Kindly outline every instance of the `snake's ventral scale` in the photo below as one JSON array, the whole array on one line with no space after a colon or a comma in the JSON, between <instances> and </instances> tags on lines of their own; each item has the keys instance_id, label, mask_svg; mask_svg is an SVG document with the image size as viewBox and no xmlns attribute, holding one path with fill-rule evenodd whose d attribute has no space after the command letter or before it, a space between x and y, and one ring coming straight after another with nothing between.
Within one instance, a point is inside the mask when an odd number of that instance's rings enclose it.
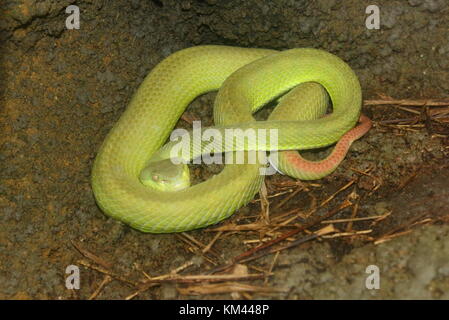
<instances>
[{"instance_id":1,"label":"snake's ventral scale","mask_svg":"<svg viewBox=\"0 0 449 320\"><path fill-rule=\"evenodd\" d=\"M325 51L309 48L303 48L281 51L210 45L193 47L176 52L163 60L149 73L132 98L124 113L108 134L97 155L92 172L92 188L99 207L108 215L144 232L161 233L186 231L214 224L228 217L252 199L259 190L264 179L259 170L265 163L227 164L221 172L206 181L192 186L188 185L188 165L172 163L168 147L162 147L184 110L195 97L212 90L219 90L214 105L214 120L217 130L232 128L276 129L278 133L278 164L281 172L302 179L317 179L331 173L344 157L351 143L369 130L371 123L369 119L360 114L362 98L360 84L355 74L348 65L339 58ZM302 159L296 151L327 146L338 142L330 156L324 160L313 162ZM252 115L256 110L287 92L266 121L255 121ZM164 188L167 181L175 183L175 191ZM325 115L329 98L332 102L332 113ZM230 147L238 149L242 146L235 145Z\"/></svg>"}]
</instances>

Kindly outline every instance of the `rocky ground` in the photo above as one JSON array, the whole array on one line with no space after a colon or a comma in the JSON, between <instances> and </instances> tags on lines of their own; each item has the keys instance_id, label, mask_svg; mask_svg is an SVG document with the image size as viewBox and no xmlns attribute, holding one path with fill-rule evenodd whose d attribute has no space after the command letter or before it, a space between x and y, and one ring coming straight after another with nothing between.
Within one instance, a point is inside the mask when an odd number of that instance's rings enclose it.
<instances>
[{"instance_id":1,"label":"rocky ground","mask_svg":"<svg viewBox=\"0 0 449 320\"><path fill-rule=\"evenodd\" d=\"M159 235L143 234L105 216L96 205L90 185L90 172L95 155L105 136L123 112L130 98L147 73L163 58L180 49L199 44L218 44L279 49L298 47L316 47L332 52L346 61L359 76L365 100L395 99L444 99L449 97L449 7L446 0L377 1L381 14L380 30L368 30L365 25L367 1L345 0L218 1L214 0L77 1L81 14L80 30L67 30L65 8L75 1L35 0L1 1L0 37L1 41L0 188L0 299L120 299L128 297L136 299L208 299L212 298L325 299L449 299L449 191L447 106L409 106L366 104L362 110L374 120L374 128L352 147L349 155L336 172L321 180L301 185L289 178L277 175L266 180L272 219L296 209L301 215L287 228L268 233L263 229L223 232L207 253L201 250L216 237L213 228L257 222L261 211L260 202L255 201L218 226L181 235ZM380 216L380 219L333 223L339 231L263 257L224 271L228 274L273 273L265 278L210 285L174 282L156 283L143 289L138 282L146 277L162 275L185 265L178 275L205 274L247 250L336 210L346 201L352 204L325 220ZM188 114L211 124L213 93L196 99L188 109ZM70 265L79 266L81 274L80 290L70 290L65 287L66 269ZM376 265L380 273L380 290L366 289L366 267ZM195 168L196 178L206 178L220 168ZM327 225L319 223L307 227L307 232L315 231ZM298 233L287 240L303 239L307 233ZM236 293L238 285L247 286L243 293ZM181 119L179 125L187 127L189 123ZM318 207L335 193L335 198Z\"/></svg>"}]
</instances>

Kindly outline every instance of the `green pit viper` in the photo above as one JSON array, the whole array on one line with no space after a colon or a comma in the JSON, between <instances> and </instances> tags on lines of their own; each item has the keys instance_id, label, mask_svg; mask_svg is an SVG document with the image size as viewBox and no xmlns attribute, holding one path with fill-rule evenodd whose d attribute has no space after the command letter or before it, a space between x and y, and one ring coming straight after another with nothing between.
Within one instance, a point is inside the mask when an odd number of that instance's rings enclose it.
<instances>
[{"instance_id":1,"label":"green pit viper","mask_svg":"<svg viewBox=\"0 0 449 320\"><path fill-rule=\"evenodd\" d=\"M184 164L173 165L169 151L173 141L163 146L184 110L195 97L210 91L219 89L214 105L214 117L215 127L222 132L230 128L276 129L278 133L278 168L284 173L300 179L317 179L331 173L343 159L351 143L370 129L371 121L360 113L362 100L360 83L351 68L339 58L325 51L309 48L300 48L281 51L223 46L205 45L183 49L167 57L149 73L132 98L127 108L105 139L95 159L92 174L92 186L95 198L100 208L108 215L144 232L158 233L181 232L214 224L228 217L251 200L259 190L264 179L260 169L266 165L261 160L254 164L227 164L220 173L199 184L188 186L188 167ZM328 158L317 162L303 160L297 151L324 147L339 141ZM279 104L266 121L255 121L252 114L269 102L280 97ZM223 152L252 150L256 147L235 144L223 146ZM176 184L180 181L181 189L166 190L163 185L169 180ZM201 149L192 148L190 159L201 154ZM332 102L332 113L326 114L328 96ZM257 150L258 154L271 150ZM360 119L360 124L354 127Z\"/></svg>"}]
</instances>

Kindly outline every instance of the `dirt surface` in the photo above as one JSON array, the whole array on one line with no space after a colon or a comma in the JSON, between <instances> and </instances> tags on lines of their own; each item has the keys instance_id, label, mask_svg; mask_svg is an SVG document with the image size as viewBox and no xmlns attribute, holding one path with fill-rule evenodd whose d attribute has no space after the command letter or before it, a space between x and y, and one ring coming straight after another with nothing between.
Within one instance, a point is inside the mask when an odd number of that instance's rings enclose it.
<instances>
[{"instance_id":1,"label":"dirt surface","mask_svg":"<svg viewBox=\"0 0 449 320\"><path fill-rule=\"evenodd\" d=\"M360 78L365 100L379 99L379 95L403 99L444 99L449 97L449 7L446 0L377 1L381 14L380 30L367 30L365 9L371 1L349 0L244 1L186 0L76 1L81 11L81 29L67 31L65 8L75 1L32 0L12 1L1 0L0 35L1 39L0 192L0 299L112 299L257 298L280 299L406 299L410 298L449 299L449 190L447 105L401 108L396 105L365 105L363 111L374 120L374 128L355 144L338 170L322 180L301 184L280 174L267 179L271 226L284 217L297 216L288 225L274 230L261 219L261 202L256 200L219 225L181 235L159 235L143 234L105 216L96 205L89 182L93 160L106 134L121 115L133 93L149 71L166 56L180 49L201 44L218 44L279 49L299 47L317 47L338 55L352 67ZM379 218L358 221L334 222L335 232L238 265L213 274L264 274L263 279L237 280L216 283L214 287L205 283L157 282L142 289L140 280L168 273L184 265L179 275L205 275L247 250L305 225L307 229L274 246L286 245L330 224L323 223L309 224L313 219L327 216L326 220L370 217ZM211 124L212 93L194 100L187 113ZM246 231L224 231L208 251L203 249L216 235L215 228L252 223L260 226ZM70 264L80 267L80 290L66 289L66 269ZM376 265L380 272L380 289L366 289L367 268ZM204 179L217 172L217 168L195 168L194 175ZM238 285L247 285L245 293L236 293ZM188 122L180 120L179 126L188 127ZM348 207L337 211L340 205L350 203Z\"/></svg>"}]
</instances>

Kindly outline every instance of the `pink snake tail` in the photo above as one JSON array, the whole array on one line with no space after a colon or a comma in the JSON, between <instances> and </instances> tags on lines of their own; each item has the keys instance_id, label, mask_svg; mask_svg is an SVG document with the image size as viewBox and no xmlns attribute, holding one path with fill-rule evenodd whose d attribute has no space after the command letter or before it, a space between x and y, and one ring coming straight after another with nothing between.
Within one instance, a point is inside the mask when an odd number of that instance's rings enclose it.
<instances>
[{"instance_id":1,"label":"pink snake tail","mask_svg":"<svg viewBox=\"0 0 449 320\"><path fill-rule=\"evenodd\" d=\"M335 170L345 157L352 143L369 131L372 126L372 121L365 115L361 114L359 120L359 124L342 136L335 146L333 150L329 156L322 160L316 161L305 160L297 151L283 151L281 157L280 162L282 165L281 171L287 174L303 180L314 180L325 176Z\"/></svg>"}]
</instances>

